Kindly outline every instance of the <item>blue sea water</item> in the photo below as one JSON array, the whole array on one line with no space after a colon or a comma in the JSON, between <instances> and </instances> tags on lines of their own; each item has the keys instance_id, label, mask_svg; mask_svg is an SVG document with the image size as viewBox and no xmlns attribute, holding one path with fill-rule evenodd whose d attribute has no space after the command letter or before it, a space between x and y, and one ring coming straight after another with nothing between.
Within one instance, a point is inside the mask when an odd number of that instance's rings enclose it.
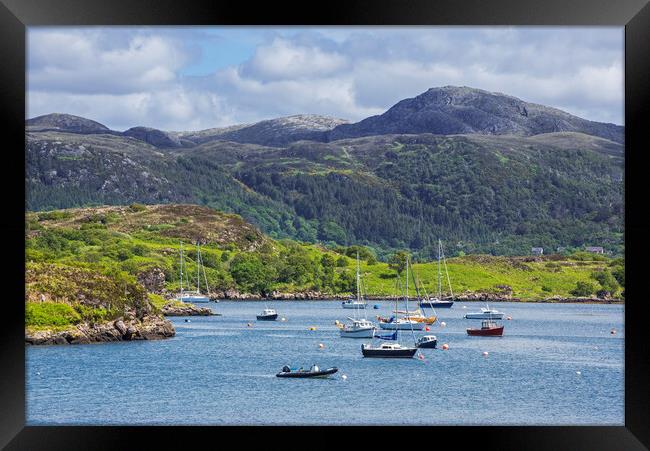
<instances>
[{"instance_id":1,"label":"blue sea water","mask_svg":"<svg viewBox=\"0 0 650 451\"><path fill-rule=\"evenodd\" d=\"M483 304L458 302L450 309L438 309L439 321L427 332L415 332L416 336L433 333L438 339L438 349L421 349L424 359L363 359L360 346L370 340L340 338L334 320L345 321L354 311L342 309L338 301L277 301L268 303L287 321L261 322L254 318L265 306L259 302L223 301L209 306L224 316L172 318L177 334L168 340L63 346L26 346L27 425L317 425L423 424L428 425L624 425L624 306L614 305L543 304L499 303L492 305L513 319L504 321L504 337L468 337L465 328L480 327L480 320L463 320L464 313L478 310ZM340 371L329 379L286 379L274 377L283 365L307 367L315 363L322 368L337 366ZM368 318L390 315L395 304L380 301L380 310L367 309ZM400 332L399 343L413 344L412 333ZM440 349L445 342L450 346L447 351Z\"/></svg>"}]
</instances>

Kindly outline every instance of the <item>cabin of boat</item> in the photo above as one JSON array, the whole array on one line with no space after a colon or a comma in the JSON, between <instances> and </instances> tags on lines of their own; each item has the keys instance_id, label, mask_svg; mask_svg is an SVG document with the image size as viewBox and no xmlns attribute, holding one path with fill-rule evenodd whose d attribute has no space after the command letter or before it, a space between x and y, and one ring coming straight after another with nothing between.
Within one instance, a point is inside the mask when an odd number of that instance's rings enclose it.
<instances>
[{"instance_id":1,"label":"cabin of boat","mask_svg":"<svg viewBox=\"0 0 650 451\"><path fill-rule=\"evenodd\" d=\"M375 335L376 327L373 323L365 319L360 319L348 318L353 322L350 324L341 325L339 328L341 337L352 338L371 338Z\"/></svg>"},{"instance_id":2,"label":"cabin of boat","mask_svg":"<svg viewBox=\"0 0 650 451\"><path fill-rule=\"evenodd\" d=\"M421 337L417 340L416 344L418 348L436 348L437 342L437 337L433 335L426 335Z\"/></svg>"},{"instance_id":3,"label":"cabin of boat","mask_svg":"<svg viewBox=\"0 0 650 451\"><path fill-rule=\"evenodd\" d=\"M437 298L431 298L429 299L421 300L419 304L420 307L439 308L448 308L453 307L454 301L445 300L441 300Z\"/></svg>"},{"instance_id":4,"label":"cabin of boat","mask_svg":"<svg viewBox=\"0 0 650 451\"><path fill-rule=\"evenodd\" d=\"M503 325L499 325L495 322L491 320L485 320L487 321L482 321L482 325L480 329L472 328L467 328L467 334L471 336L503 336L504 327Z\"/></svg>"}]
</instances>

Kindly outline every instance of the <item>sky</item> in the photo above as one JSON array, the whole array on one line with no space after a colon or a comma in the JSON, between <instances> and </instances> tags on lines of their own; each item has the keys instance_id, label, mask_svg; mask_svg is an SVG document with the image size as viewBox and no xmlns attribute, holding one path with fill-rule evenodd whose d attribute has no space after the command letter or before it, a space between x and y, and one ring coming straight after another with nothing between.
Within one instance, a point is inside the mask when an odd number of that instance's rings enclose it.
<instances>
[{"instance_id":1,"label":"sky","mask_svg":"<svg viewBox=\"0 0 650 451\"><path fill-rule=\"evenodd\" d=\"M27 33L27 118L56 112L72 114L95 120L117 131L136 126L146 126L171 131L197 130L233 125L298 114L319 114L354 121L380 114L402 99L414 97L430 88L449 85L472 87L515 96L525 101L552 106L590 120L624 125L624 27L234 27L29 27Z\"/></svg>"}]
</instances>

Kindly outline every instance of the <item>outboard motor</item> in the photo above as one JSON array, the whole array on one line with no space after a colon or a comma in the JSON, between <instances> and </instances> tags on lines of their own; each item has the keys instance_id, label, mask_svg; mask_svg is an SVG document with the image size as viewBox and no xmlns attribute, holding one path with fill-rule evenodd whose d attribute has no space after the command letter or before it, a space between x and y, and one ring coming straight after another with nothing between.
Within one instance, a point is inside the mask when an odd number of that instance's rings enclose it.
<instances>
[{"instance_id":1,"label":"outboard motor","mask_svg":"<svg viewBox=\"0 0 650 451\"><path fill-rule=\"evenodd\" d=\"M290 372L290 369L286 364L282 369L283 372Z\"/></svg>"}]
</instances>

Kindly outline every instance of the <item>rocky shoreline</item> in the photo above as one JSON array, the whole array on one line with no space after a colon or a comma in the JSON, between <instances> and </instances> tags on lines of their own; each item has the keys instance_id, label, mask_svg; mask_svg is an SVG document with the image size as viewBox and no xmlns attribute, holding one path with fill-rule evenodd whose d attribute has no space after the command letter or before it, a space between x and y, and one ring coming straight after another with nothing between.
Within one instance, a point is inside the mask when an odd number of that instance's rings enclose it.
<instances>
[{"instance_id":1,"label":"rocky shoreline","mask_svg":"<svg viewBox=\"0 0 650 451\"><path fill-rule=\"evenodd\" d=\"M569 297L553 296L539 299L523 300L508 294L500 294L481 292L465 292L452 298L443 296L442 300L452 300L462 302L518 302L541 303L588 303L611 304L623 304L625 300L613 298L581 297ZM209 298L214 301L223 300L244 300L248 301L265 300L328 300L337 301L350 299L350 295L324 293L313 291L290 293L274 292L267 296L263 296L259 294L243 293L233 290L215 293ZM378 295L369 295L364 297L369 301L392 301L402 298L394 295L382 296Z\"/></svg>"},{"instance_id":2,"label":"rocky shoreline","mask_svg":"<svg viewBox=\"0 0 650 451\"><path fill-rule=\"evenodd\" d=\"M130 319L121 318L117 320L97 324L81 323L61 331L45 330L25 331L25 343L29 345L52 345L83 344L107 342L162 339L175 336L175 330L173 324L168 320L160 316L150 315L144 317L140 320L134 318Z\"/></svg>"}]
</instances>

